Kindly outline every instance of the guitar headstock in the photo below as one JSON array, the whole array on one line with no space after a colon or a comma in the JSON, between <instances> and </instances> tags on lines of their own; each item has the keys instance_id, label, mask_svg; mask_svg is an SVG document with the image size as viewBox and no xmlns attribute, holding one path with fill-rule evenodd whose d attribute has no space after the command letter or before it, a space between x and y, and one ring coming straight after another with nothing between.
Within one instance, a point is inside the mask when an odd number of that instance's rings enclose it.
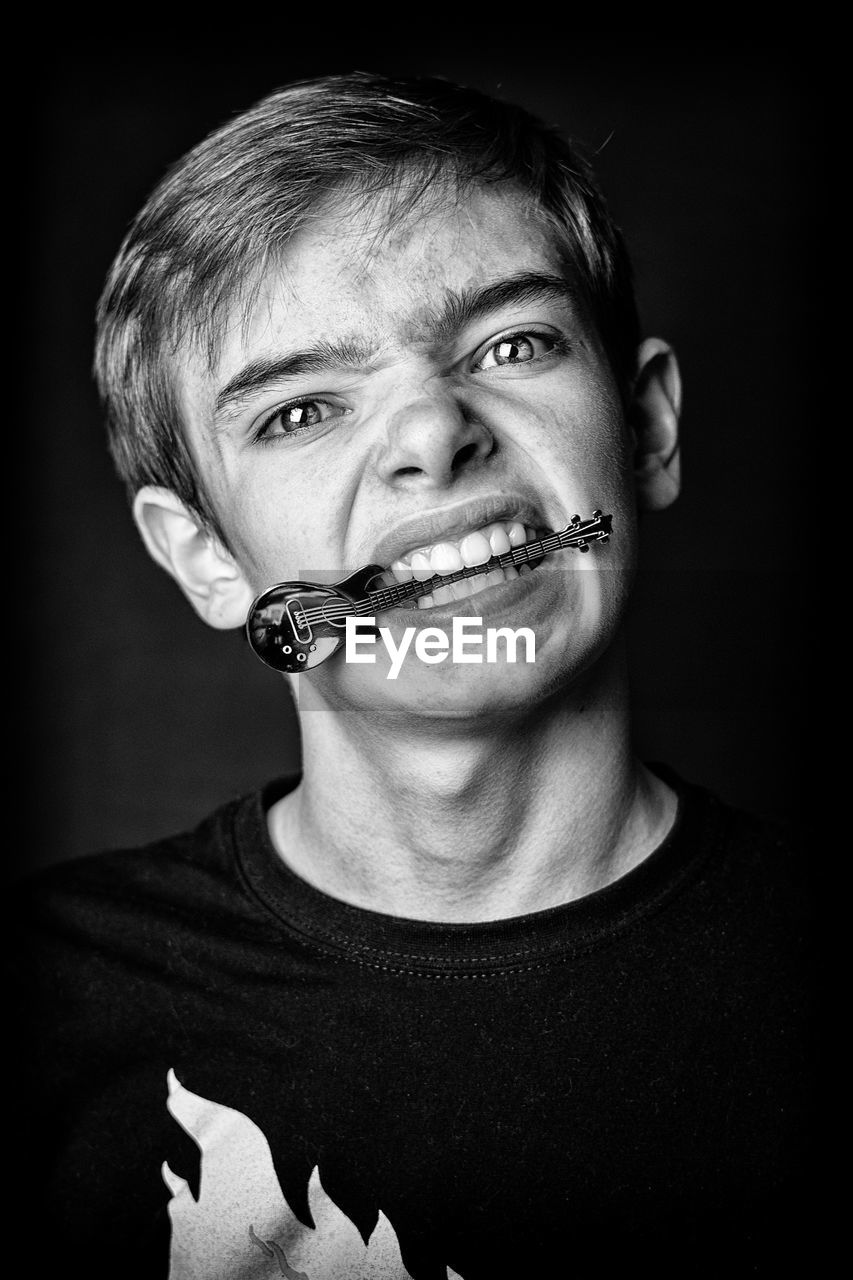
<instances>
[{"instance_id":1,"label":"guitar headstock","mask_svg":"<svg viewBox=\"0 0 853 1280\"><path fill-rule=\"evenodd\" d=\"M568 548L574 548L582 552L588 551L590 542L607 542L610 537L612 526L612 514L605 514L598 509L593 512L591 519L583 521L578 513L572 517L565 530L561 531L559 535L561 546Z\"/></svg>"}]
</instances>

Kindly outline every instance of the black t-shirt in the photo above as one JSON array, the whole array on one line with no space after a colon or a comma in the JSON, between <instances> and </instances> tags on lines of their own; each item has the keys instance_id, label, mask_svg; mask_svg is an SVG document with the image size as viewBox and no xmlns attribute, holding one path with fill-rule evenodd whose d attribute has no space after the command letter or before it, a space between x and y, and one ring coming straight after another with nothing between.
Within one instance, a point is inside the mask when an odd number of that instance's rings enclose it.
<instances>
[{"instance_id":1,"label":"black t-shirt","mask_svg":"<svg viewBox=\"0 0 853 1280\"><path fill-rule=\"evenodd\" d=\"M18 1004L16 1102L26 1154L17 1158L22 1234L61 1274L168 1277L205 1280L290 1276L489 1280L500 1278L775 1275L810 1245L809 1199L807 885L796 858L776 834L700 790L669 778L680 791L677 823L659 849L620 880L577 901L521 917L473 925L418 922L365 911L330 898L287 870L270 843L264 811L291 781L230 803L193 831L142 849L85 858L34 877L15 906Z\"/></svg>"}]
</instances>

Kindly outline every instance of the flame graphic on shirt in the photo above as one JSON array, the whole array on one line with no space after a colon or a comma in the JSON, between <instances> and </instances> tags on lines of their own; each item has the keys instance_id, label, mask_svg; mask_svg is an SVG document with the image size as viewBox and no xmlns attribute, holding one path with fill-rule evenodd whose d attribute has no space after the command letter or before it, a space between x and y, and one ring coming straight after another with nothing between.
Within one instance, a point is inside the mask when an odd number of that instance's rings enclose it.
<instances>
[{"instance_id":1,"label":"flame graphic on shirt","mask_svg":"<svg viewBox=\"0 0 853 1280\"><path fill-rule=\"evenodd\" d=\"M402 1261L395 1231L382 1212L368 1242L324 1191L316 1166L312 1172L307 1190L313 1230L294 1216L281 1191L267 1140L260 1128L244 1114L187 1091L171 1070L168 1074L168 1110L198 1145L202 1154L199 1197L196 1202L186 1181L164 1164L161 1172L172 1197L168 1206L172 1227L169 1280L332 1280L412 1280ZM448 1280L463 1280L457 1273L448 1268Z\"/></svg>"}]
</instances>

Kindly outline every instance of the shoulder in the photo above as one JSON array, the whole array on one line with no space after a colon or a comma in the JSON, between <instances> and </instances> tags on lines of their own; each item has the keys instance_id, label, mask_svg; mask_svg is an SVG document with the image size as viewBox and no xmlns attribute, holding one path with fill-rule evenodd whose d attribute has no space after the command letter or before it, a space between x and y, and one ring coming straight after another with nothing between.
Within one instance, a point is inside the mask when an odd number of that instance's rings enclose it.
<instances>
[{"instance_id":1,"label":"shoulder","mask_svg":"<svg viewBox=\"0 0 853 1280\"><path fill-rule=\"evenodd\" d=\"M264 839L264 805L267 788L228 800L193 828L140 846L103 851L65 861L24 877L10 889L7 901L7 920L18 947L33 939L38 945L62 943L65 948L86 941L87 948L110 947L132 931L137 936L148 931L156 933L191 912L196 919L219 917L242 910L243 884L237 853L238 843Z\"/></svg>"},{"instance_id":2,"label":"shoulder","mask_svg":"<svg viewBox=\"0 0 853 1280\"><path fill-rule=\"evenodd\" d=\"M717 792L682 775L666 765L655 763L648 766L675 791L679 802L679 821L682 833L692 842L706 847L711 851L740 853L760 857L780 858L785 861L795 858L799 845L798 833L794 825L760 813L756 810L733 803Z\"/></svg>"},{"instance_id":3,"label":"shoulder","mask_svg":"<svg viewBox=\"0 0 853 1280\"><path fill-rule=\"evenodd\" d=\"M814 863L797 827L731 803L711 790L654 765L679 795L679 814L672 838L680 847L682 862L693 869L693 887L699 907L724 925L729 933L738 929L747 935L760 931L789 940L808 937L814 916Z\"/></svg>"},{"instance_id":4,"label":"shoulder","mask_svg":"<svg viewBox=\"0 0 853 1280\"><path fill-rule=\"evenodd\" d=\"M166 889L186 876L197 877L218 861L230 815L245 799L222 806L191 830L177 832L143 845L99 851L52 865L25 877L13 888L16 904L38 911L66 903L106 900L115 895L139 897Z\"/></svg>"}]
</instances>

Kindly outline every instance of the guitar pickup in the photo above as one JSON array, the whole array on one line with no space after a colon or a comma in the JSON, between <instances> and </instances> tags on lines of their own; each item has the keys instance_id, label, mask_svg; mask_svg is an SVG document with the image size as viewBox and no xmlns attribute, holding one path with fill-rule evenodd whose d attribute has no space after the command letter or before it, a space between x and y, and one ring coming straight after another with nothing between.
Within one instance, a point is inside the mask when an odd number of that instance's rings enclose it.
<instances>
[{"instance_id":1,"label":"guitar pickup","mask_svg":"<svg viewBox=\"0 0 853 1280\"><path fill-rule=\"evenodd\" d=\"M295 637L301 643L309 643L313 638L313 632L305 620L305 613L298 598L287 600L285 607Z\"/></svg>"}]
</instances>

